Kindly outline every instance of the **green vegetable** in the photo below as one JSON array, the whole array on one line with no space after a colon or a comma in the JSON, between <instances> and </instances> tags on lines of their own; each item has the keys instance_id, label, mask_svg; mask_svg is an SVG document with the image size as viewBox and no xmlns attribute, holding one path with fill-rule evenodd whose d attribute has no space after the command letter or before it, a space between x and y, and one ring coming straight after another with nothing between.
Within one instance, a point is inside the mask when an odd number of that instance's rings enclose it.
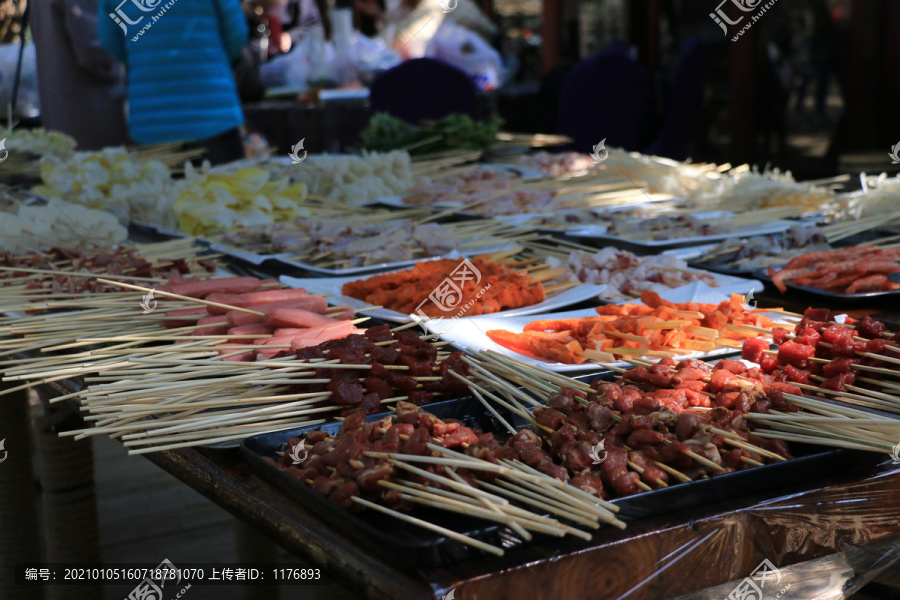
<instances>
[{"instance_id":1,"label":"green vegetable","mask_svg":"<svg viewBox=\"0 0 900 600\"><path fill-rule=\"evenodd\" d=\"M374 116L362 134L363 148L375 151L388 151L396 149L408 149L411 155L431 153L452 150L487 150L496 143L496 135L502 124L502 119L495 119L486 123L476 122L466 115L456 114L450 115L435 122L420 126L416 126L386 114L382 113Z\"/></svg>"}]
</instances>

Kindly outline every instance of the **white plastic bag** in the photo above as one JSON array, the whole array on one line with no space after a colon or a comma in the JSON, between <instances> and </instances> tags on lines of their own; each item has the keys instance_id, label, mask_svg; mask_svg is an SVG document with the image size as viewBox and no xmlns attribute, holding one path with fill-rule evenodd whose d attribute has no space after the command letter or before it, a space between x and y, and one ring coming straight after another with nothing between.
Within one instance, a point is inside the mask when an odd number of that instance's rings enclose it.
<instances>
[{"instance_id":1,"label":"white plastic bag","mask_svg":"<svg viewBox=\"0 0 900 600\"><path fill-rule=\"evenodd\" d=\"M445 20L426 47L425 56L443 61L459 68L470 75L478 88L484 90L498 87L501 77L502 63L499 53L495 50L478 34L449 20Z\"/></svg>"},{"instance_id":2,"label":"white plastic bag","mask_svg":"<svg viewBox=\"0 0 900 600\"><path fill-rule=\"evenodd\" d=\"M401 61L398 54L389 50L383 39L379 38L370 38L356 31L352 39L351 49L354 64L361 81L365 83L371 82L378 73L398 65Z\"/></svg>"},{"instance_id":3,"label":"white plastic bag","mask_svg":"<svg viewBox=\"0 0 900 600\"><path fill-rule=\"evenodd\" d=\"M301 90L305 90L310 68L307 50L304 44L298 44L289 53L278 56L260 65L260 79L265 88L274 88L287 86Z\"/></svg>"}]
</instances>

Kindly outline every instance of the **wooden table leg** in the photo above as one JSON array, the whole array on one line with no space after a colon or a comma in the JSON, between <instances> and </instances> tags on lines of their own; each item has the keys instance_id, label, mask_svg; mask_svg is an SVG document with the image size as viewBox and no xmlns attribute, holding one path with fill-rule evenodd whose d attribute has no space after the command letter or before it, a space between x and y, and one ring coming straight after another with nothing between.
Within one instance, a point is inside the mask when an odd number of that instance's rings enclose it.
<instances>
[{"instance_id":1,"label":"wooden table leg","mask_svg":"<svg viewBox=\"0 0 900 600\"><path fill-rule=\"evenodd\" d=\"M5 440L5 450L0 452L0 505L0 564L5 567L24 562L40 561L40 531L38 521L37 500L30 442L30 427L27 390L0 396L0 440ZM0 598L11 600L39 600L42 596L42 588L38 586L16 586L11 568L2 568L0 572Z\"/></svg>"},{"instance_id":2,"label":"wooden table leg","mask_svg":"<svg viewBox=\"0 0 900 600\"><path fill-rule=\"evenodd\" d=\"M92 438L76 441L69 437L59 437L57 431L66 429L66 421L74 418L73 409L63 404L50 404L42 397L42 417L38 419L35 431L37 469L42 490L42 502L45 536L45 561L53 563L101 563L96 494L94 478ZM49 586L45 588L45 599L52 600L103 600L102 586L80 586Z\"/></svg>"}]
</instances>

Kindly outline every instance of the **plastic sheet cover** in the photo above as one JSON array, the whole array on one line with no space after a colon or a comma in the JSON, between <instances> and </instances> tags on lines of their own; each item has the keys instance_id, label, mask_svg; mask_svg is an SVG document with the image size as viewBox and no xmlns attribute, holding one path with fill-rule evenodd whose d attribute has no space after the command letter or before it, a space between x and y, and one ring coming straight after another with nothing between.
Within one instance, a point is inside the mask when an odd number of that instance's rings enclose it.
<instances>
[{"instance_id":1,"label":"plastic sheet cover","mask_svg":"<svg viewBox=\"0 0 900 600\"><path fill-rule=\"evenodd\" d=\"M676 596L676 600L813 600L836 600L850 597L883 573L895 576L900 573L900 514L897 488L900 468L888 465L888 470L849 484L828 488L820 492L782 496L721 519L696 523L703 534L701 540L696 539L676 553L671 553L659 563L657 574L674 569L686 578L703 571L717 571L734 577L731 581L688 594ZM663 580L672 581L671 571ZM746 518L749 523L737 523Z\"/></svg>"}]
</instances>

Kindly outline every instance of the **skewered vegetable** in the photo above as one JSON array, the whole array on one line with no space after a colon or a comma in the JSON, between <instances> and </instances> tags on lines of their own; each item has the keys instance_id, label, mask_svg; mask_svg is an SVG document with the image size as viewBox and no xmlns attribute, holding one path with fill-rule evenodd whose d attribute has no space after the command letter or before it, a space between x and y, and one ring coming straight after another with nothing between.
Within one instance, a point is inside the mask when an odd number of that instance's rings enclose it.
<instances>
[{"instance_id":1,"label":"skewered vegetable","mask_svg":"<svg viewBox=\"0 0 900 600\"><path fill-rule=\"evenodd\" d=\"M174 225L171 206L178 189L185 184L172 179L169 168L161 161L135 155L122 148L106 148L95 152L76 152L71 158L61 158L50 155L43 158L41 164L42 185L35 188L35 192L51 199L61 198L87 207L111 212L123 223L138 221L158 224L170 227Z\"/></svg>"},{"instance_id":2,"label":"skewered vegetable","mask_svg":"<svg viewBox=\"0 0 900 600\"><path fill-rule=\"evenodd\" d=\"M187 184L180 189L171 209L177 217L179 228L190 235L216 235L242 228L269 225L278 222L291 221L310 214L309 210L302 205L308 193L303 183L292 184L287 178L273 179L265 168L242 168L231 172L223 172L216 170L205 172L188 171L186 178Z\"/></svg>"},{"instance_id":3,"label":"skewered vegetable","mask_svg":"<svg viewBox=\"0 0 900 600\"><path fill-rule=\"evenodd\" d=\"M362 144L368 150L388 151L410 147L410 154L422 154L450 150L487 150L495 144L497 132L502 124L502 120L496 119L484 123L472 121L467 115L455 114L447 116L433 123L419 126L412 125L395 117L383 113L373 116L367 128L362 134Z\"/></svg>"},{"instance_id":4,"label":"skewered vegetable","mask_svg":"<svg viewBox=\"0 0 900 600\"><path fill-rule=\"evenodd\" d=\"M320 258L326 258L325 264L347 267L406 261L410 259L442 255L459 248L452 227L431 223L419 224L407 219L396 219L378 223L367 217L346 218L308 219L273 225L248 226L238 231L225 235L222 240L243 249L263 253L291 253L299 260L315 262Z\"/></svg>"},{"instance_id":5,"label":"skewered vegetable","mask_svg":"<svg viewBox=\"0 0 900 600\"><path fill-rule=\"evenodd\" d=\"M673 303L663 300L654 292L644 292L640 297L644 304L606 305L597 308L598 317L534 321L525 326L523 333L519 334L503 330L491 330L486 333L495 342L518 353L571 364L579 364L591 359L609 363L622 356L674 356L696 351L709 352L720 346L735 346L734 341L756 336L756 331L742 326L769 327L773 322L765 316L746 312L743 296L733 294L730 300L719 304Z\"/></svg>"},{"instance_id":6,"label":"skewered vegetable","mask_svg":"<svg viewBox=\"0 0 900 600\"><path fill-rule=\"evenodd\" d=\"M57 199L48 200L46 204L19 205L8 212L0 209L0 247L9 252L16 253L45 250L56 246L75 247L113 246L125 240L128 235L127 229L110 213L67 202Z\"/></svg>"}]
</instances>

